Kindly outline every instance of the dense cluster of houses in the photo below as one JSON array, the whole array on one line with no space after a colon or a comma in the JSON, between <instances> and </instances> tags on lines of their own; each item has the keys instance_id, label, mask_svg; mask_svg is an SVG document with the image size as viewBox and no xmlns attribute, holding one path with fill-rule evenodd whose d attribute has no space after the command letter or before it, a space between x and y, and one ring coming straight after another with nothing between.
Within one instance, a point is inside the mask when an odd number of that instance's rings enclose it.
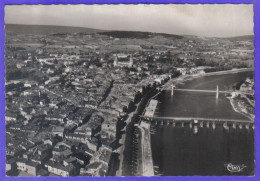
<instances>
[{"instance_id":1,"label":"dense cluster of houses","mask_svg":"<svg viewBox=\"0 0 260 181\"><path fill-rule=\"evenodd\" d=\"M123 120L131 108L138 96L142 94L143 87L157 83L161 83L169 75L153 76L147 76L141 79L139 72L129 72L123 68L131 68L133 61L132 56L118 55L118 60L112 71L108 68L100 68L95 65L88 65L88 71L85 71L85 64L76 63L78 59L74 57L73 63L66 57L56 54L48 58L36 58L40 70L45 75L44 79L37 80L31 79L18 79L14 81L7 82L8 89L7 94L11 99L7 98L7 112L6 116L7 128L6 134L7 138L6 154L7 156L7 172L11 175L16 173L35 176L44 175L73 176L71 175L91 175L102 176L106 174L112 153L118 148L118 120ZM37 65L34 61L27 61L26 69L31 69ZM122 58L128 59L126 64L119 64ZM62 63L54 62L60 60L66 59Z\"/></svg>"},{"instance_id":2,"label":"dense cluster of houses","mask_svg":"<svg viewBox=\"0 0 260 181\"><path fill-rule=\"evenodd\" d=\"M184 75L189 74L203 73L203 68L196 67L193 61L196 57L212 58L212 56L223 59L222 55L225 49L217 49L212 51L213 46L224 47L217 45L209 45L193 40L188 41L178 40L175 45L169 43L160 45L148 46L132 46L140 49L133 51L126 50L121 53L110 48L109 44L125 42L121 39L94 35L78 36L74 35L46 37L31 36L20 36L13 42L18 42L22 39L40 40L45 45L32 51L33 47L21 48L8 46L6 50L6 58L8 62L6 72L7 78L6 89L6 170L8 175L43 176L49 175L58 176L72 176L76 175L103 176L108 174L110 164L113 160L113 153L117 152L120 135L119 122L125 120L129 112L133 111L134 105L142 97L144 88L155 84L161 84L172 75L166 70L173 69ZM241 56L248 57L252 52L237 48L224 56ZM146 115L153 115L157 103L152 99L146 111ZM253 85L250 80L241 86L241 91L249 92ZM72 41L82 43L82 45L71 45ZM87 38L89 45L85 44ZM204 54L200 49L206 50Z\"/></svg>"}]
</instances>

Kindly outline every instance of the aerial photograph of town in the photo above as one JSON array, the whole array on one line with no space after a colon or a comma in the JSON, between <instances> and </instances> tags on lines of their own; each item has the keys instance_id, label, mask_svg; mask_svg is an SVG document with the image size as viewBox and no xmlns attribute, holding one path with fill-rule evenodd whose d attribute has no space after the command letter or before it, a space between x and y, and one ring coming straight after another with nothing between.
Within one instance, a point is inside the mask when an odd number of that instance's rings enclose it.
<instances>
[{"instance_id":1,"label":"aerial photograph of town","mask_svg":"<svg viewBox=\"0 0 260 181\"><path fill-rule=\"evenodd\" d=\"M9 5L5 7L5 103L6 175L16 177L54 176L58 177L87 176L191 176L195 175L208 176L220 176L227 175L250 176L255 174L255 130L254 62L253 5L141 5L83 5Z\"/></svg>"}]
</instances>

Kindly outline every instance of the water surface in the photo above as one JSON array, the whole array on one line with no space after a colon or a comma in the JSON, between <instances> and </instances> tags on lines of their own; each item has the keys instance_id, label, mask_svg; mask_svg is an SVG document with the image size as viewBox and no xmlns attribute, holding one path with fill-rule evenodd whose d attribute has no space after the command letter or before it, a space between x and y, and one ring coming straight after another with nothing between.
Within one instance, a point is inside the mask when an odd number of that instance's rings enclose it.
<instances>
[{"instance_id":1,"label":"water surface","mask_svg":"<svg viewBox=\"0 0 260 181\"><path fill-rule=\"evenodd\" d=\"M179 125L175 127L171 126L158 126L153 125L151 132L152 152L156 174L163 175L216 175L254 175L254 131L252 128L248 129L230 128L229 131L225 130L222 125L217 125L216 129L204 127L200 128L197 135L193 135L193 130L186 124L184 128ZM156 116L189 117L218 118L245 120L249 120L248 118L239 113L235 112L225 94L220 94L219 99L216 99L216 93L210 93L186 92L175 91L172 97L170 91L165 91L157 97L160 103L157 108ZM183 89L216 90L217 84L220 90L231 90L233 85L238 82L243 81L248 77L253 78L253 71L244 72L221 75L206 76L187 81L178 87ZM242 164L246 165L243 172L235 173L230 173L224 165L229 163L236 164Z\"/></svg>"}]
</instances>

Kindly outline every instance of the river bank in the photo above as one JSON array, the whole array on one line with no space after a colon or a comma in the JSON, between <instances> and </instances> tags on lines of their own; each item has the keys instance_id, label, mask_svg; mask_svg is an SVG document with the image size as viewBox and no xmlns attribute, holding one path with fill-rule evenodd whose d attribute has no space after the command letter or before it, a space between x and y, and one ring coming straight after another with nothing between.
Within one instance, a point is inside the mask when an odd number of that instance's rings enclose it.
<instances>
[{"instance_id":1,"label":"river bank","mask_svg":"<svg viewBox=\"0 0 260 181\"><path fill-rule=\"evenodd\" d=\"M176 78L174 78L170 80L164 85L162 90L170 90L172 85L175 87L177 87L185 84L186 81L190 81L194 79L199 78L211 76L220 75L231 74L243 72L253 71L255 69L249 68L245 68L241 69L236 69L224 71L207 73L202 73L190 75L182 75ZM227 97L234 111L245 116L251 120L253 121L254 119L254 112L251 110L255 108L254 107L251 102L247 102L249 103L248 105L245 97L244 99L242 94L240 100L237 98L235 99L231 97ZM160 94L159 92L157 95Z\"/></svg>"},{"instance_id":2,"label":"river bank","mask_svg":"<svg viewBox=\"0 0 260 181\"><path fill-rule=\"evenodd\" d=\"M135 113L130 116L133 119L128 119L128 123L125 130L126 131L125 136L120 142L124 145L120 151L120 168L116 176L129 176L137 174L138 169L133 166L138 162L138 157L136 160L136 147L132 146L134 139L133 140L134 132L134 125L140 121L139 116L143 111L150 99L161 95L162 91L158 91L159 86L161 90L165 90L173 84L174 86L178 86L186 81L202 77L208 77L212 75L216 75L229 74L241 72L251 71L253 69L235 69L235 70L207 73L201 74L187 75L183 75L169 80L165 83L154 87L154 93L150 92L151 90L150 88L146 95L145 93L141 101L142 103L137 106ZM186 104L182 103L184 107L180 107L180 106L172 108L170 111L174 111L183 114L184 109L192 110L194 109L189 107L199 108L195 105L192 105L197 103L197 99L203 99L205 103L211 100L211 103L206 103L212 106L207 106L207 111L202 115L206 117L210 117L215 116L207 113L212 110L217 110L214 106L216 103L214 96L213 99L205 97L203 94L199 96L192 96L196 100L188 101ZM226 113L222 116L231 115L233 118L233 113L230 115L230 109L232 109L230 103L227 99L224 104L227 109ZM168 100L174 99L176 103L175 104L181 103L183 99L177 100L175 96L172 99L170 96ZM164 106L170 105L168 101ZM222 96L221 100L227 98ZM215 113L218 115L222 115L222 111L220 114ZM239 116L234 117L238 119L239 119ZM161 108L165 110L167 108ZM205 110L203 107L201 109ZM210 110L208 112L208 109L212 109ZM227 84L230 85L232 84Z\"/></svg>"},{"instance_id":3,"label":"river bank","mask_svg":"<svg viewBox=\"0 0 260 181\"><path fill-rule=\"evenodd\" d=\"M212 175L230 175L225 166L226 163L246 164L247 168L244 172L238 174L245 175L251 174L254 167L254 133L253 129L223 129L223 125L218 125L213 128L205 126L198 126L198 134L194 135L193 129L190 128L188 124L181 125L169 126L159 124L151 128L154 130L151 134L153 162L156 171L155 175L171 176ZM221 91L227 91L230 93L220 93L217 100L214 92L207 93L201 92L184 92L176 90L172 96L170 90L162 90L156 98L159 102L155 116L162 117L199 117L206 118L244 120L251 122L245 115L235 111L229 100L227 98L232 92L230 88L236 83L244 80L248 77L252 77L253 73L250 69L243 69L241 70L236 70L206 74L189 75L183 76L170 80L171 83L166 83L165 87L171 88L172 83L180 89L215 90L217 85Z\"/></svg>"},{"instance_id":4,"label":"river bank","mask_svg":"<svg viewBox=\"0 0 260 181\"><path fill-rule=\"evenodd\" d=\"M140 116L145 108L147 103L151 97L153 97L158 91L154 86L153 88L151 84L149 88L148 86L144 92L143 91L143 96L139 103L136 106L136 107L135 111L131 114L127 120L127 124L125 127L125 133L123 139L119 142L123 143L124 142L123 146L120 152L121 152L120 157L120 165L119 169L117 173L117 176L136 176L138 172L137 167L137 162L141 161L140 160L137 156L136 143L137 145L140 140L136 140L135 135L136 137L135 132L136 128L135 124L138 124L140 121Z\"/></svg>"},{"instance_id":5,"label":"river bank","mask_svg":"<svg viewBox=\"0 0 260 181\"><path fill-rule=\"evenodd\" d=\"M255 70L252 68L242 68L240 69L235 69L223 71L214 72L206 73L201 73L189 75L182 75L176 78L174 78L169 81L164 85L164 89L169 89L171 84L174 84L172 85L177 86L185 82L186 81L187 81L197 78L205 76L220 75L235 73L251 71Z\"/></svg>"},{"instance_id":6,"label":"river bank","mask_svg":"<svg viewBox=\"0 0 260 181\"><path fill-rule=\"evenodd\" d=\"M253 111L251 110L255 108L251 106L249 102L247 102L247 100L242 97L233 97L235 98L230 97L228 98L234 110L235 111L241 114L242 114L247 117L252 121L254 121L255 116Z\"/></svg>"}]
</instances>

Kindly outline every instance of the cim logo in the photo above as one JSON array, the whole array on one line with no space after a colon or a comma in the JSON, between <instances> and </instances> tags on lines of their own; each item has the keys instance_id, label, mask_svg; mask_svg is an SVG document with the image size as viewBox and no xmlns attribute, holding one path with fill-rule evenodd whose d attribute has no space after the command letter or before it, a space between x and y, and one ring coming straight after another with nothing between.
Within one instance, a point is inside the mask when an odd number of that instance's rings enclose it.
<instances>
[{"instance_id":1,"label":"cim logo","mask_svg":"<svg viewBox=\"0 0 260 181\"><path fill-rule=\"evenodd\" d=\"M227 164L225 164L225 166L229 172L242 172L243 170L246 166L244 164L240 165L234 165L231 163Z\"/></svg>"}]
</instances>

